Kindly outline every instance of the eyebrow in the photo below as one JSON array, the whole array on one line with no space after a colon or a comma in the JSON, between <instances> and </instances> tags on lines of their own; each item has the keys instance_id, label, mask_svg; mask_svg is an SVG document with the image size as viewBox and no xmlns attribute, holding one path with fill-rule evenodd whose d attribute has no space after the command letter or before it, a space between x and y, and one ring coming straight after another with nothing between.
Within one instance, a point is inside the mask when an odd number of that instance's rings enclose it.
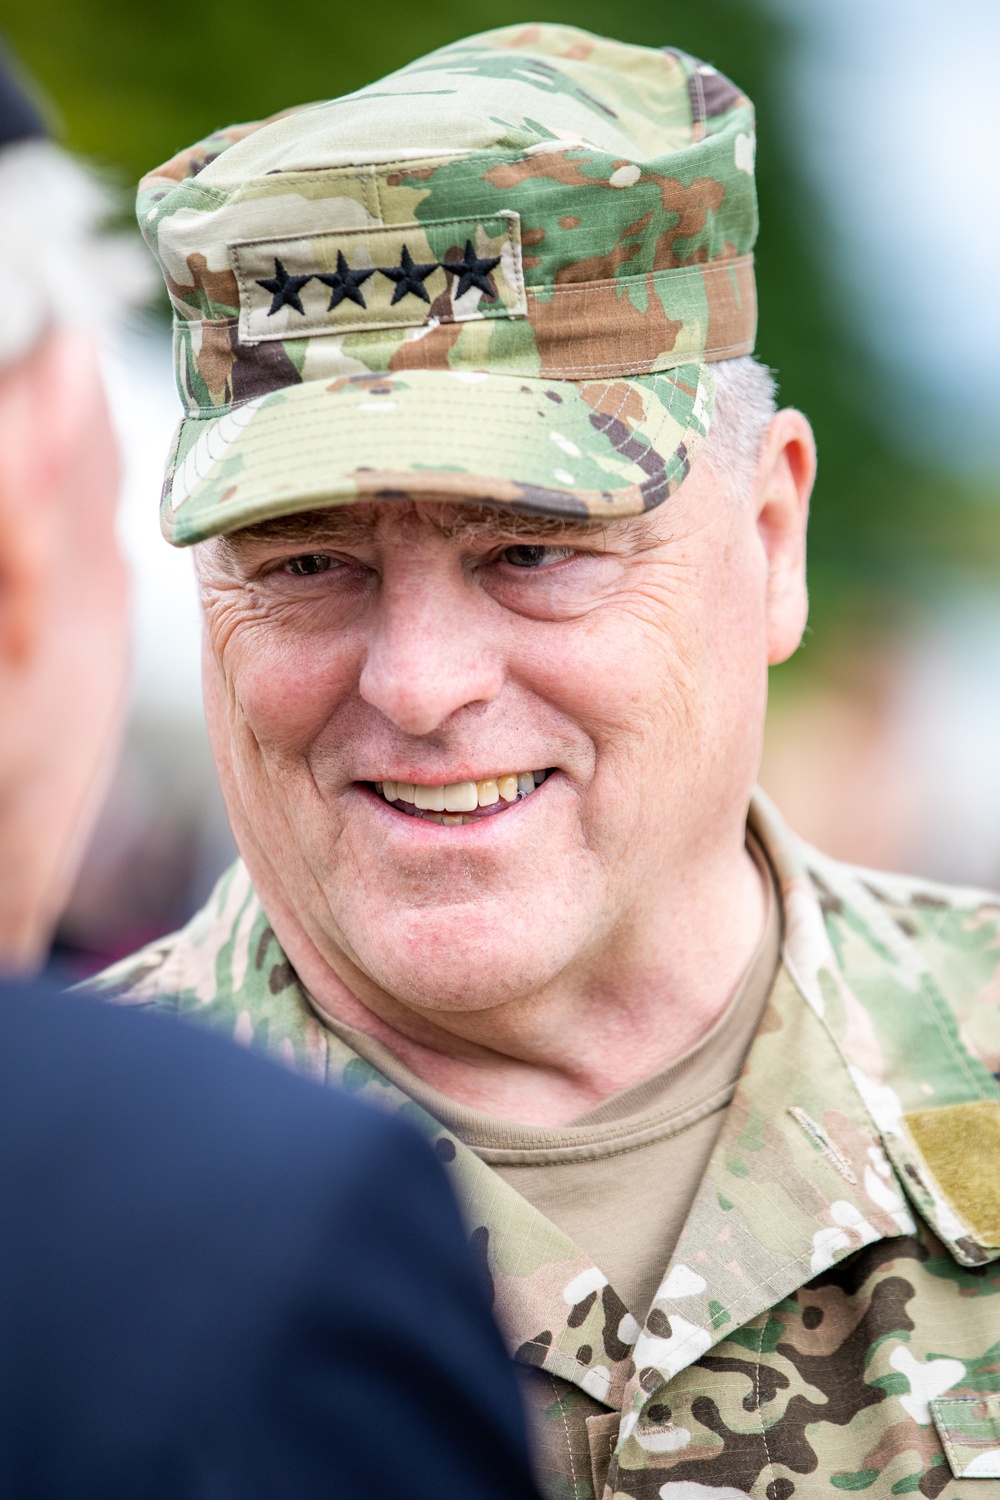
<instances>
[{"instance_id":1,"label":"eyebrow","mask_svg":"<svg viewBox=\"0 0 1000 1500\"><path fill-rule=\"evenodd\" d=\"M226 558L234 561L255 545L348 546L368 542L377 528L377 518L372 506L352 507L303 512L264 521L218 537L217 545ZM600 520L535 516L484 505L457 505L454 512L430 523L446 538L481 542L527 537L546 542L588 538L607 534L607 523Z\"/></svg>"}]
</instances>

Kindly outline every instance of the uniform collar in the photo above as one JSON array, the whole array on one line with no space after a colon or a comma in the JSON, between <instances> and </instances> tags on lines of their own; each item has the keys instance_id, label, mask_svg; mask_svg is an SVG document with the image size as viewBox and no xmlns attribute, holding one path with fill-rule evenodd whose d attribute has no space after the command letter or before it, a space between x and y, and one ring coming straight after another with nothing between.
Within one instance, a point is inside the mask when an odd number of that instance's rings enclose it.
<instances>
[{"instance_id":1,"label":"uniform collar","mask_svg":"<svg viewBox=\"0 0 1000 1500\"><path fill-rule=\"evenodd\" d=\"M411 1119L431 1141L458 1191L475 1249L491 1275L495 1313L515 1358L566 1379L609 1407L624 1409L623 1442L654 1391L797 1288L866 1243L916 1232L904 1192L958 1261L971 1266L996 1256L942 1192L908 1122L931 1104L949 1108L997 1100L997 1083L966 1047L921 949L895 920L892 893L808 848L792 835L763 794L755 794L750 822L778 878L786 924L782 967L696 1200L642 1330L590 1258L437 1121L323 1025L283 954L241 863L233 867L157 972L157 988L178 994L180 1006L197 1010L298 1068Z\"/></svg>"},{"instance_id":2,"label":"uniform collar","mask_svg":"<svg viewBox=\"0 0 1000 1500\"><path fill-rule=\"evenodd\" d=\"M966 1043L955 1018L969 1008L968 988L980 984L977 949L987 952L989 973L994 972L996 897L863 870L829 859L791 834L769 800L758 790L751 808L751 823L768 852L779 881L785 918L784 966L800 995L827 1031L914 1206L961 1265L976 1266L1000 1256L997 1238L970 1220L969 1203L958 1200L926 1121L933 1115L964 1131L969 1119L1000 1109L1000 1089L995 1078ZM927 956L938 946L948 956L932 965ZM993 1149L993 1143L981 1135L982 1149ZM994 921L983 922L983 908L991 911Z\"/></svg>"},{"instance_id":3,"label":"uniform collar","mask_svg":"<svg viewBox=\"0 0 1000 1500\"><path fill-rule=\"evenodd\" d=\"M903 924L907 906L940 907L966 926L979 898L856 871L818 854L792 835L764 794L755 794L750 822L772 864L782 893L785 927L782 968L695 1202L633 1353L635 1367L623 1397L618 1457L630 1443L644 1447L668 1439L638 1420L659 1389L724 1338L739 1340L742 1329L814 1277L867 1244L918 1232L910 1209L914 1207L960 1264L979 1265L1000 1255L970 1224L940 1187L928 1150L919 1148L914 1121L930 1113L999 1108L997 1082L962 1039L936 974ZM766 1347L767 1324L753 1330L753 1351Z\"/></svg>"}]
</instances>

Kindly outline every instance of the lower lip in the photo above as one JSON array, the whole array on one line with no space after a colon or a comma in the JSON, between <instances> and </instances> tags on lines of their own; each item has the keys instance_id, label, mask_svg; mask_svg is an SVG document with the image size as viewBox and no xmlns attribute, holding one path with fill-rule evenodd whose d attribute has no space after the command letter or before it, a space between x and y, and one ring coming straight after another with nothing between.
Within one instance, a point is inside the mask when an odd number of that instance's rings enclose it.
<instances>
[{"instance_id":1,"label":"lower lip","mask_svg":"<svg viewBox=\"0 0 1000 1500\"><path fill-rule=\"evenodd\" d=\"M366 783L359 784L359 788L388 815L392 816L395 827L401 831L402 825L411 830L425 830L437 834L467 834L483 826L498 827L511 814L521 811L528 803L533 802L554 777L555 772L550 772L545 781L536 785L533 792L510 803L503 803L479 810L475 813L461 814L463 822L441 823L408 812L387 801Z\"/></svg>"}]
</instances>

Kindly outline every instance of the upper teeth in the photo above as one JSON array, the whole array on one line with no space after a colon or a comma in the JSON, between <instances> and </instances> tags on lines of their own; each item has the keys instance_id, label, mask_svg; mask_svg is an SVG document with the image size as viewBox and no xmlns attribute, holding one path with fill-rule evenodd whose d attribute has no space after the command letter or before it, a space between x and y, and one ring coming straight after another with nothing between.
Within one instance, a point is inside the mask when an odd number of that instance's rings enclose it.
<instances>
[{"instance_id":1,"label":"upper teeth","mask_svg":"<svg viewBox=\"0 0 1000 1500\"><path fill-rule=\"evenodd\" d=\"M471 812L478 807L488 807L500 801L510 803L532 791L545 777L546 771L511 773L494 778L437 785L416 784L389 780L375 783L376 787L387 800L411 803L418 809L431 812L460 814Z\"/></svg>"}]
</instances>

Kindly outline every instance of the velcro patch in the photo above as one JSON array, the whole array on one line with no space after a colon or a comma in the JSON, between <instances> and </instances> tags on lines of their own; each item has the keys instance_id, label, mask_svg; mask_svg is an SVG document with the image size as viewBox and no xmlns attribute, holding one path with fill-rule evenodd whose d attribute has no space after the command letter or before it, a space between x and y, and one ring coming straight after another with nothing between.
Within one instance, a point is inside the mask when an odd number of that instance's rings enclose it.
<instances>
[{"instance_id":1,"label":"velcro patch","mask_svg":"<svg viewBox=\"0 0 1000 1500\"><path fill-rule=\"evenodd\" d=\"M904 1123L940 1188L981 1246L991 1248L1000 1247L1000 1101L984 1099L959 1104L911 1111L904 1116Z\"/></svg>"},{"instance_id":2,"label":"velcro patch","mask_svg":"<svg viewBox=\"0 0 1000 1500\"><path fill-rule=\"evenodd\" d=\"M524 317L527 310L522 266L518 214L507 211L488 218L442 220L235 242L228 246L240 294L239 338L245 344L400 327L415 327L498 317Z\"/></svg>"},{"instance_id":3,"label":"velcro patch","mask_svg":"<svg viewBox=\"0 0 1000 1500\"><path fill-rule=\"evenodd\" d=\"M953 1475L959 1479L1000 1478L1000 1394L987 1394L970 1397L939 1397L930 1400L929 1407Z\"/></svg>"}]
</instances>

